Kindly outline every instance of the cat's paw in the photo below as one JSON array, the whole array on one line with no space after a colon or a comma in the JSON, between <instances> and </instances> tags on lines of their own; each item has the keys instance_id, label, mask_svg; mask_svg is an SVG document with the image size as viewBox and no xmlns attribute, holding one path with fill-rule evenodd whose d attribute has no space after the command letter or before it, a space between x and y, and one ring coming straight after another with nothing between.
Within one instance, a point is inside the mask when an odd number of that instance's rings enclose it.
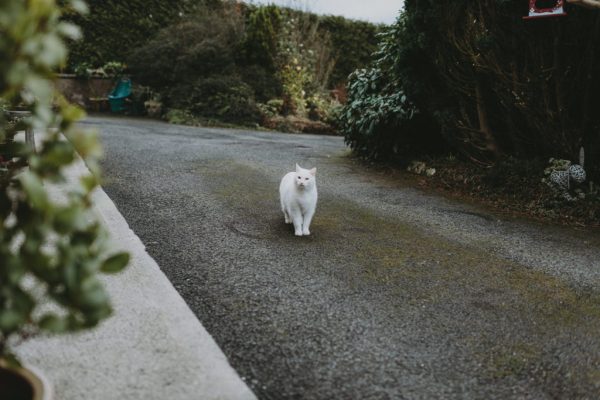
<instances>
[{"instance_id":1,"label":"cat's paw","mask_svg":"<svg viewBox=\"0 0 600 400\"><path fill-rule=\"evenodd\" d=\"M302 231L298 230L296 231L295 232L295 236L301 236L303 235Z\"/></svg>"},{"instance_id":2,"label":"cat's paw","mask_svg":"<svg viewBox=\"0 0 600 400\"><path fill-rule=\"evenodd\" d=\"M305 236L309 236L310 235L310 231L308 230L303 230L302 234Z\"/></svg>"},{"instance_id":3,"label":"cat's paw","mask_svg":"<svg viewBox=\"0 0 600 400\"><path fill-rule=\"evenodd\" d=\"M289 219L285 219L285 224L291 224L292 222L293 221Z\"/></svg>"}]
</instances>

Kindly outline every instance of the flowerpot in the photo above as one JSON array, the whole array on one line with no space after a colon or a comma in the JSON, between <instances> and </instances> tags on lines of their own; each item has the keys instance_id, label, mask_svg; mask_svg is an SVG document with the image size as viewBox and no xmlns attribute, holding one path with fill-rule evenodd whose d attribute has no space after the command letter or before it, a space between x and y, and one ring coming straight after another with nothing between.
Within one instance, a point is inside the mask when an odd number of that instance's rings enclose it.
<instances>
[{"instance_id":1,"label":"flowerpot","mask_svg":"<svg viewBox=\"0 0 600 400\"><path fill-rule=\"evenodd\" d=\"M8 368L5 362L0 359L0 398L8 400L52 400L52 391L48 381L37 369L31 367L17 368Z\"/></svg>"}]
</instances>

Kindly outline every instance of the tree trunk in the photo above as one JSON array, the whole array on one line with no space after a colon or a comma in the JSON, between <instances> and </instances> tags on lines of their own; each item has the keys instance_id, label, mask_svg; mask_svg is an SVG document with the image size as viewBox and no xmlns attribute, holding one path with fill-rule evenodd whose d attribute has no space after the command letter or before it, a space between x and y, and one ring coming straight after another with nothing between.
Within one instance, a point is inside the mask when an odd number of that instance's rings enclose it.
<instances>
[{"instance_id":1,"label":"tree trunk","mask_svg":"<svg viewBox=\"0 0 600 400\"><path fill-rule=\"evenodd\" d=\"M498 154L499 152L497 144L490 128L486 109L482 92L482 84L481 79L477 79L475 90L476 92L476 99L477 111L479 122L479 130L481 133L481 137L483 144L481 149L491 153L494 159L498 158Z\"/></svg>"}]
</instances>

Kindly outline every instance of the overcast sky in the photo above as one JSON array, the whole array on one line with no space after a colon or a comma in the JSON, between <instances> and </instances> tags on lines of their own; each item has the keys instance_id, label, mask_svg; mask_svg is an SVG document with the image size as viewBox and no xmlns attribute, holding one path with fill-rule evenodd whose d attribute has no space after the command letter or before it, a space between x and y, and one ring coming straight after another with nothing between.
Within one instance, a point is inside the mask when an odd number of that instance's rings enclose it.
<instances>
[{"instance_id":1,"label":"overcast sky","mask_svg":"<svg viewBox=\"0 0 600 400\"><path fill-rule=\"evenodd\" d=\"M354 19L365 20L376 23L384 23L389 24L393 23L398 15L399 11L403 6L404 0L245 0L249 3L254 3L267 4L272 3L310 11L320 14L324 14L341 15L348 18Z\"/></svg>"}]
</instances>

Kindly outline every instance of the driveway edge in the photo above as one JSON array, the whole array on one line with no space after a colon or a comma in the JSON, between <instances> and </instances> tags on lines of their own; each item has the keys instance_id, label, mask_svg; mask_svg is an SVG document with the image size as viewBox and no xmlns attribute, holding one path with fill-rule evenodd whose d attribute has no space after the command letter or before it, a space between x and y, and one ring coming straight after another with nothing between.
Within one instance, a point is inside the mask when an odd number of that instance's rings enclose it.
<instances>
[{"instance_id":1,"label":"driveway edge","mask_svg":"<svg viewBox=\"0 0 600 400\"><path fill-rule=\"evenodd\" d=\"M124 398L129 399L158 399L248 400L257 398L229 364L227 358L148 253L143 244L105 192L100 187L93 195L94 208L109 232L116 248L126 250L131 254L131 262L125 271L115 276L108 276L103 279L113 304L115 314L95 329L79 334L43 337L31 340L18 347L17 351L27 364L39 367L53 384L56 398L63 400L100 400ZM68 182L75 182L80 176L91 173L79 158L67 172ZM70 186L67 182L66 188L51 188L58 197Z\"/></svg>"}]
</instances>

